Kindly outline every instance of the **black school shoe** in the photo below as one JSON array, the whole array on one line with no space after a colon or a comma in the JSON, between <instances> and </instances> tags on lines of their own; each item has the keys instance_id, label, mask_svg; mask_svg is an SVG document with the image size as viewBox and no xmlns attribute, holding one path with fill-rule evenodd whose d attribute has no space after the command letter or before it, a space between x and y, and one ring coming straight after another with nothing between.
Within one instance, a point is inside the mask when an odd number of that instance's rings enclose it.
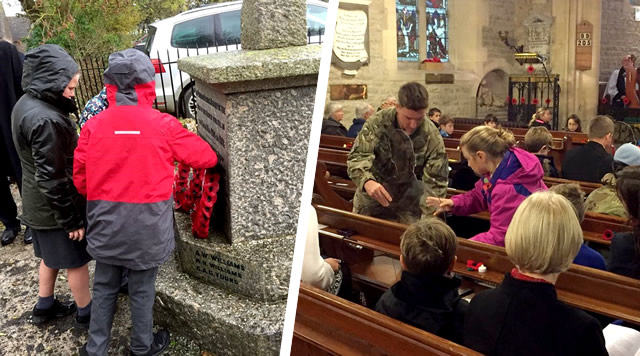
<instances>
[{"instance_id":1,"label":"black school shoe","mask_svg":"<svg viewBox=\"0 0 640 356\"><path fill-rule=\"evenodd\" d=\"M91 314L90 313L84 316L80 316L76 314L76 322L75 327L79 329L89 329L90 323Z\"/></svg>"},{"instance_id":2,"label":"black school shoe","mask_svg":"<svg viewBox=\"0 0 640 356\"><path fill-rule=\"evenodd\" d=\"M13 243L21 229L20 227L16 228L6 228L0 236L0 244L3 246Z\"/></svg>"},{"instance_id":3,"label":"black school shoe","mask_svg":"<svg viewBox=\"0 0 640 356\"><path fill-rule=\"evenodd\" d=\"M31 229L32 228L28 227L25 229L24 238L23 240L25 245L34 243L33 242L33 239Z\"/></svg>"},{"instance_id":4,"label":"black school shoe","mask_svg":"<svg viewBox=\"0 0 640 356\"><path fill-rule=\"evenodd\" d=\"M153 342L152 343L149 352L143 355L139 355L134 353L130 351L130 356L155 356L159 355L166 350L169 345L170 341L170 335L167 330L163 329L154 334Z\"/></svg>"},{"instance_id":5,"label":"black school shoe","mask_svg":"<svg viewBox=\"0 0 640 356\"><path fill-rule=\"evenodd\" d=\"M77 310L75 302L67 303L63 303L56 299L55 298L53 306L47 309L38 309L35 305L32 314L32 324L40 325L50 320L58 318L62 318L72 314Z\"/></svg>"}]
</instances>

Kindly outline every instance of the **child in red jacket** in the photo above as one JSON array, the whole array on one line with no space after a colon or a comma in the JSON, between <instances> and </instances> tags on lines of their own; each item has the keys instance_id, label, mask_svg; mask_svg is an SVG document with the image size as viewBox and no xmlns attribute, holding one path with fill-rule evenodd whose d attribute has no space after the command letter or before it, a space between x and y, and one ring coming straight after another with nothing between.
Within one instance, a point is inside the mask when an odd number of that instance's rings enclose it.
<instances>
[{"instance_id":1,"label":"child in red jacket","mask_svg":"<svg viewBox=\"0 0 640 356\"><path fill-rule=\"evenodd\" d=\"M109 56L109 67L104 73L109 107L88 121L82 130L74 158L74 182L79 192L87 197L88 243L87 250L96 260L93 294L94 298L88 341L80 351L80 355L107 355L110 333L123 268L128 269L129 291L132 320L131 355L157 354L166 348L169 342L169 333L164 330L153 335L152 310L155 292L155 280L159 266L169 258L174 248L173 211L172 187L175 161L183 162L195 168L208 168L217 165L217 156L210 146L200 138L184 129L177 119L151 108L155 97L154 68L149 58L138 50L128 49Z\"/></svg>"}]
</instances>

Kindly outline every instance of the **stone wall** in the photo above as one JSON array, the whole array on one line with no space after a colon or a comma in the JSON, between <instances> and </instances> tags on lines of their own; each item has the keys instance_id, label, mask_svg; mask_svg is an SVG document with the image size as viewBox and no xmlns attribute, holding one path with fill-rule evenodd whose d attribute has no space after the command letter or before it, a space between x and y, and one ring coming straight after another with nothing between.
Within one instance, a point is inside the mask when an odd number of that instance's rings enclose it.
<instances>
[{"instance_id":1,"label":"stone wall","mask_svg":"<svg viewBox=\"0 0 640 356\"><path fill-rule=\"evenodd\" d=\"M621 60L625 55L631 53L640 56L640 22L635 21L635 13L628 0L607 0L602 2L602 34L599 81L607 81L612 71L619 68ZM637 60L636 65L640 64Z\"/></svg>"},{"instance_id":2,"label":"stone wall","mask_svg":"<svg viewBox=\"0 0 640 356\"><path fill-rule=\"evenodd\" d=\"M530 1L513 0L479 0L471 2L464 0L449 0L449 38L450 62L445 64L443 73L454 73L454 84L426 84L430 99L430 107L437 107L447 114L457 117L472 117L476 115L476 91L484 75L493 70L500 69L507 73L522 72L527 69L518 65L512 58L513 52L500 41L498 31L502 30L509 31L511 41L517 44L525 44L526 34L519 26L530 13L531 5ZM418 62L400 62L396 60L395 7L395 0L378 0L371 3L368 8L369 22L369 34L370 62L358 70L357 76L346 76L341 69L332 64L329 76L329 85L346 84L366 84L368 88L368 102L376 109L387 95L396 95L400 86L409 81L425 82L426 71L420 70ZM355 107L359 100L336 101L343 105L345 113L343 124L348 128L355 116ZM419 17L420 43L424 42L424 17ZM424 12L424 2L418 1L420 15ZM330 102L329 87L326 99Z\"/></svg>"}]
</instances>

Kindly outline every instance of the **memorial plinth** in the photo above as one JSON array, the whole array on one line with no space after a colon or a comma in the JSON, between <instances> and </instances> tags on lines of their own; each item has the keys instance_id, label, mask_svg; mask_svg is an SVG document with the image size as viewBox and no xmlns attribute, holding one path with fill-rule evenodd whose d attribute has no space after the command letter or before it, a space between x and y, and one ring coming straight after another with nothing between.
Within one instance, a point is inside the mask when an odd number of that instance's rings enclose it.
<instances>
[{"instance_id":1,"label":"memorial plinth","mask_svg":"<svg viewBox=\"0 0 640 356\"><path fill-rule=\"evenodd\" d=\"M198 134L212 145L219 157L220 187L208 239L199 241L191 235L191 222L187 214L176 213L176 261L162 268L158 278L158 302L154 305L157 322L193 338L204 348L217 355L277 355L281 339L305 166L321 53L321 45L313 45L253 50L247 48L262 48L270 43L306 43L305 11L295 18L298 24L281 24L290 30L272 32L263 26L260 30L277 36L256 39L249 45L245 45L245 17L257 17L265 10L260 7L279 6L279 14L288 9L283 3L305 10L304 0L283 1L245 0L243 6L243 50L179 59L178 69L189 73L196 83ZM295 31L290 42L280 40L288 31ZM265 26L276 26L275 15ZM301 28L305 41L299 41Z\"/></svg>"}]
</instances>

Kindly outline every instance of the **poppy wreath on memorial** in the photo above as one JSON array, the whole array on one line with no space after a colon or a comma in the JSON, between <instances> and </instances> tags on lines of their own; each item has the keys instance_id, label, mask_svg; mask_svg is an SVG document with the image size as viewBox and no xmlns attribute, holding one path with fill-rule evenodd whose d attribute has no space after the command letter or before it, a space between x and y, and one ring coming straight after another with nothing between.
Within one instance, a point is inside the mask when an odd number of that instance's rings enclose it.
<instances>
[{"instance_id":1,"label":"poppy wreath on memorial","mask_svg":"<svg viewBox=\"0 0 640 356\"><path fill-rule=\"evenodd\" d=\"M184 211L191 214L192 226L192 232L195 237L204 239L208 238L210 221L219 188L220 174L211 170L199 169L194 169L191 175L192 168L183 163L179 163L174 182L174 201L175 209Z\"/></svg>"}]
</instances>

